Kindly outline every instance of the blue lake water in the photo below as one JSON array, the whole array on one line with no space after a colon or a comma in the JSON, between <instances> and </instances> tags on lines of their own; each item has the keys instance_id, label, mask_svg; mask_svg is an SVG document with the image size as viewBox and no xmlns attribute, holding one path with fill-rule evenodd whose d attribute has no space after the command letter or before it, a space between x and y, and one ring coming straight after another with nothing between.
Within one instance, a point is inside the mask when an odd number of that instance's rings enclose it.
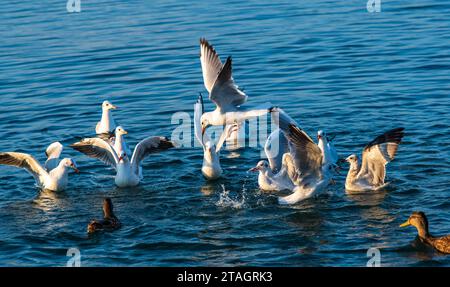
<instances>
[{"instance_id":1,"label":"blue lake water","mask_svg":"<svg viewBox=\"0 0 450 287\"><path fill-rule=\"evenodd\" d=\"M416 234L415 228L401 229L397 226L415 210L423 210L428 216L432 233L438 235L450 234L450 166L450 95L450 3L446 1L383 1L381 13L367 13L365 1L224 1L82 1L82 13L67 13L65 0L2 2L0 24L0 150L29 152L43 162L47 144L58 140L67 146L83 136L91 136L101 113L100 104L106 98L121 108L113 113L117 121L129 131L127 142L131 147L147 135L170 135L176 126L170 122L175 111L193 114L193 105L199 92L205 93L199 60L199 37L206 37L216 48L223 61L227 55L233 55L235 80L249 95L248 107L269 101L283 108L313 137L319 128L336 135L336 146L341 156L361 151L362 147L381 132L399 126L406 127L406 134L395 161L388 165L388 177L394 183L383 191L357 195L347 194L344 189L345 175L339 175L326 194L292 206L279 206L275 195L258 190L256 175L245 172L259 160L260 150L254 147L221 154L226 177L216 182L208 182L201 176L202 149L186 147L151 156L144 164L144 181L136 188L115 188L112 169L67 147L63 155L75 158L81 170L79 175L71 174L69 188L61 193L38 192L32 177L23 170L0 166L0 266L65 266L67 248L76 247L81 251L81 266L366 266L368 248L380 248L382 266L450 266L450 257L411 246ZM101 217L102 197L111 197L124 227L114 232L87 236L86 226L90 219ZM206 109L211 110L214 105L207 100Z\"/></svg>"}]
</instances>

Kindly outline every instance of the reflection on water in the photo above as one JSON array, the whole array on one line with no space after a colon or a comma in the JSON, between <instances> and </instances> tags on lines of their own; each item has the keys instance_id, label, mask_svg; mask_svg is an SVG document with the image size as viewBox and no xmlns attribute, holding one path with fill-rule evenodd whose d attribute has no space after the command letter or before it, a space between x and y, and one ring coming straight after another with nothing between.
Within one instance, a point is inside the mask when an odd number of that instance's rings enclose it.
<instances>
[{"instance_id":1,"label":"reflection on water","mask_svg":"<svg viewBox=\"0 0 450 287\"><path fill-rule=\"evenodd\" d=\"M42 211L46 212L58 209L64 209L62 205L63 204L66 197L64 193L62 192L56 192L49 190L45 190L45 189L40 191L35 199L33 200L34 206L42 210Z\"/></svg>"}]
</instances>

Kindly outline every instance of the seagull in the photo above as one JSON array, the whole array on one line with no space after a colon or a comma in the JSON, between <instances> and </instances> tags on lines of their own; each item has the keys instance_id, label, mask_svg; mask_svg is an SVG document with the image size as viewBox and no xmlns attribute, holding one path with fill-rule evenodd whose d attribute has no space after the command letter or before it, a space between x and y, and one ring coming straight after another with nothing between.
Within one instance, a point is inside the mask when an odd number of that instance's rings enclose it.
<instances>
[{"instance_id":1,"label":"seagull","mask_svg":"<svg viewBox=\"0 0 450 287\"><path fill-rule=\"evenodd\" d=\"M201 117L201 131L203 135L209 126L223 126L227 124L241 123L248 119L264 115L272 111L273 107L250 110L243 110L239 107L247 101L247 95L242 91L236 85L232 76L232 60L229 56L223 65L214 48L210 45L206 39L202 38L200 41L200 58L203 76L204 84L209 94L209 99L217 105L214 111L204 113Z\"/></svg>"},{"instance_id":2,"label":"seagull","mask_svg":"<svg viewBox=\"0 0 450 287\"><path fill-rule=\"evenodd\" d=\"M389 183L385 183L386 164L394 159L399 145L404 135L404 128L397 128L390 130L379 136L365 146L362 153L362 163L360 167L357 155L353 154L346 158L346 161L350 163L350 167L346 179L345 186L346 190L353 191L363 191L376 190L384 187Z\"/></svg>"},{"instance_id":3,"label":"seagull","mask_svg":"<svg viewBox=\"0 0 450 287\"><path fill-rule=\"evenodd\" d=\"M104 101L102 104L102 114L101 121L97 123L96 128L96 134L109 134L113 133L113 132L116 127L116 125L111 113L110 109L117 109L117 107L108 101Z\"/></svg>"},{"instance_id":4,"label":"seagull","mask_svg":"<svg viewBox=\"0 0 450 287\"><path fill-rule=\"evenodd\" d=\"M227 137L229 137L233 131L239 127L236 125L227 125L221 135L216 145L214 144L206 133L202 135L201 130L200 119L203 113L203 99L200 93L198 100L194 106L194 132L197 139L202 145L203 147L204 154L203 158L202 173L205 178L209 180L213 180L217 179L222 175L223 171L220 164L220 151Z\"/></svg>"},{"instance_id":5,"label":"seagull","mask_svg":"<svg viewBox=\"0 0 450 287\"><path fill-rule=\"evenodd\" d=\"M132 155L131 160L126 152L123 149L120 154L117 154L113 146L106 140L99 138L85 138L71 145L72 148L92 158L96 158L108 165L112 166L116 170L115 183L118 187L124 187L135 186L139 184L142 178L141 167L141 162L150 154L174 147L173 143L164 137L155 136L157 137L148 137L137 144Z\"/></svg>"},{"instance_id":6,"label":"seagull","mask_svg":"<svg viewBox=\"0 0 450 287\"><path fill-rule=\"evenodd\" d=\"M112 141L114 149L116 152L116 154L120 154L123 152L122 151L129 155L131 155L131 151L127 145L123 136L129 133L121 126L117 126L115 130L115 136L113 141Z\"/></svg>"},{"instance_id":7,"label":"seagull","mask_svg":"<svg viewBox=\"0 0 450 287\"><path fill-rule=\"evenodd\" d=\"M60 143L57 142L52 144L48 147L46 152L48 157L44 168L33 156L25 153L13 152L0 152L0 164L18 167L26 169L35 179L37 185L44 190L55 191L63 191L67 186L69 169L73 169L76 173L80 173L74 160L70 158L65 158L59 161L60 150L62 152L62 147ZM54 162L58 162L57 166Z\"/></svg>"},{"instance_id":8,"label":"seagull","mask_svg":"<svg viewBox=\"0 0 450 287\"><path fill-rule=\"evenodd\" d=\"M280 197L277 201L281 204L294 204L300 201L311 197L315 194L325 189L333 178L333 166L330 164L324 164L324 160L327 156L327 149L321 150L317 144L309 137L305 131L298 127L298 124L280 109L278 109L274 119L288 140L289 152L283 155L283 163L286 167L288 174L295 186L291 195L284 197ZM323 138L319 139L319 143Z\"/></svg>"},{"instance_id":9,"label":"seagull","mask_svg":"<svg viewBox=\"0 0 450 287\"><path fill-rule=\"evenodd\" d=\"M259 161L256 166L250 169L251 172L259 172L258 179L258 184L261 189L266 191L270 191L293 190L295 186L289 176L289 172L293 176L293 171L288 170L287 159L285 155L289 149L287 140L282 131L278 128L269 135L266 141L264 148L265 153L268 160Z\"/></svg>"}]
</instances>

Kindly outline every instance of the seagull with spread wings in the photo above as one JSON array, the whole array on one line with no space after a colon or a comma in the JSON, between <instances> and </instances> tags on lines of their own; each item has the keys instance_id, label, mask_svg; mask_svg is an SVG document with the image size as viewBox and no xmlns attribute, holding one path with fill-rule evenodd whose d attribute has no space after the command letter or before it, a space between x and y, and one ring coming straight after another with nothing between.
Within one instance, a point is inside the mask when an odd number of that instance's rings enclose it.
<instances>
[{"instance_id":1,"label":"seagull with spread wings","mask_svg":"<svg viewBox=\"0 0 450 287\"><path fill-rule=\"evenodd\" d=\"M404 135L404 128L395 128L384 133L376 138L365 146L362 153L362 162L360 167L357 155L353 154L346 158L346 161L350 163L350 167L346 178L345 187L347 191L361 191L376 190L384 187L389 183L385 183L386 168L386 164L393 160L396 154L399 145Z\"/></svg>"},{"instance_id":2,"label":"seagull with spread wings","mask_svg":"<svg viewBox=\"0 0 450 287\"><path fill-rule=\"evenodd\" d=\"M324 144L320 142L324 139L319 136L319 145L310 138L305 131L300 128L296 122L280 109L277 109L273 118L278 125L280 129L286 137L288 141L289 151L283 155L283 164L289 177L294 185L293 192L290 196L280 197L278 201L281 204L294 204L302 200L309 198L322 191L328 186L332 179L334 174L334 165L325 161L328 156L329 149L321 149L319 146Z\"/></svg>"},{"instance_id":3,"label":"seagull with spread wings","mask_svg":"<svg viewBox=\"0 0 450 287\"><path fill-rule=\"evenodd\" d=\"M235 83L232 74L232 60L229 56L223 65L214 48L209 44L207 40L202 38L200 41L200 58L203 76L204 84L209 93L209 99L216 104L216 110L204 113L201 117L201 133L204 134L206 129L210 126L224 126L228 124L238 124L248 119L264 115L271 112L273 107L249 110L244 110L239 107L246 102L248 97Z\"/></svg>"},{"instance_id":4,"label":"seagull with spread wings","mask_svg":"<svg viewBox=\"0 0 450 287\"><path fill-rule=\"evenodd\" d=\"M119 154L118 154L109 142L100 138L85 138L71 145L72 148L92 158L96 158L108 165L112 166L116 171L115 182L117 186L122 187L137 186L142 178L142 173L141 162L150 154L174 147L173 143L166 138L157 136L155 137L149 137L139 142L136 146L130 160L129 156L123 148Z\"/></svg>"},{"instance_id":5,"label":"seagull with spread wings","mask_svg":"<svg viewBox=\"0 0 450 287\"><path fill-rule=\"evenodd\" d=\"M201 130L200 119L203 113L203 99L200 93L198 100L194 106L194 132L197 139L202 146L204 152L202 168L201 170L204 177L209 180L214 180L218 178L223 174L223 170L220 164L220 151L227 137L229 137L233 131L234 131L239 127L236 125L226 125L224 130L221 135L217 143L218 144L214 144L206 132L202 136Z\"/></svg>"},{"instance_id":6,"label":"seagull with spread wings","mask_svg":"<svg viewBox=\"0 0 450 287\"><path fill-rule=\"evenodd\" d=\"M23 168L29 172L35 179L37 185L43 189L53 191L63 191L67 186L69 169L73 169L77 173L79 172L75 161L69 158L59 159L63 149L63 146L58 142L50 144L46 151L47 159L43 167L33 156L25 153L13 152L0 152L0 164Z\"/></svg>"}]
</instances>

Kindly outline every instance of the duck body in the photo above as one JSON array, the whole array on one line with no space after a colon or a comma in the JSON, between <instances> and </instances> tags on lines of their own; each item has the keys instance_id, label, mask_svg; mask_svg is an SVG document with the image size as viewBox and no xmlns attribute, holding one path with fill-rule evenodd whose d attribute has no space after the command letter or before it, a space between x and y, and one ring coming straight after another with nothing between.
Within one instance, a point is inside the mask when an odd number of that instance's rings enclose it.
<instances>
[{"instance_id":1,"label":"duck body","mask_svg":"<svg viewBox=\"0 0 450 287\"><path fill-rule=\"evenodd\" d=\"M114 215L112 202L110 198L105 198L103 201L103 208L104 218L101 220L97 220L95 219L91 221L88 225L87 230L88 233L93 233L99 231L111 231L117 229L121 227L121 223L119 219Z\"/></svg>"},{"instance_id":2,"label":"duck body","mask_svg":"<svg viewBox=\"0 0 450 287\"><path fill-rule=\"evenodd\" d=\"M446 235L448 236L438 237L434 237L430 236L423 238L419 236L419 240L420 239L422 243L426 244L432 247L438 251L445 254L450 254L450 235Z\"/></svg>"},{"instance_id":3,"label":"duck body","mask_svg":"<svg viewBox=\"0 0 450 287\"><path fill-rule=\"evenodd\" d=\"M101 220L97 220L95 219L91 221L88 225L88 233L93 233L97 231L111 231L117 229L121 227L121 223L115 216L113 217L105 218Z\"/></svg>"}]
</instances>

